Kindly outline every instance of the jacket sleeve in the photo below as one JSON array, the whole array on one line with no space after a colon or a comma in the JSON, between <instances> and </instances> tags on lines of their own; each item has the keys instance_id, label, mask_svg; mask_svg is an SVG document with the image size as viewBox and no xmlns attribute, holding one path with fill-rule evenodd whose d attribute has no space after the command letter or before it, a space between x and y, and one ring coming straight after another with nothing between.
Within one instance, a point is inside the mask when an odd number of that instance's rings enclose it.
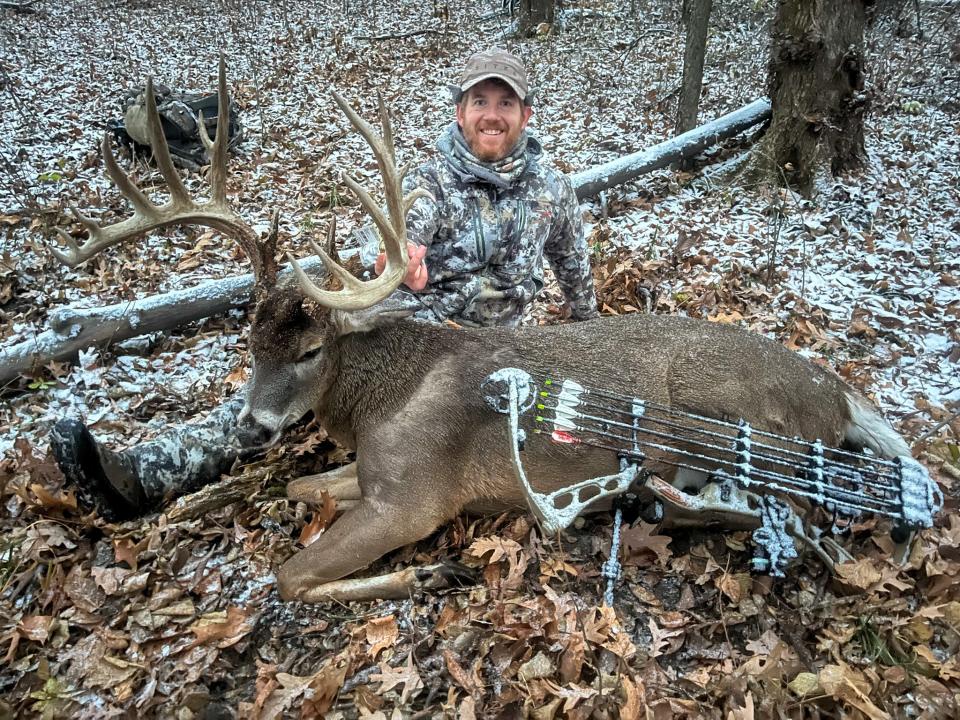
<instances>
[{"instance_id":1,"label":"jacket sleeve","mask_svg":"<svg viewBox=\"0 0 960 720\"><path fill-rule=\"evenodd\" d=\"M405 194L417 189L423 189L430 193L430 197L420 197L415 201L406 217L407 238L409 242L420 245L430 246L435 238L441 223L440 204L442 200L441 190L427 163L408 174L403 183L403 190Z\"/></svg>"},{"instance_id":2,"label":"jacket sleeve","mask_svg":"<svg viewBox=\"0 0 960 720\"><path fill-rule=\"evenodd\" d=\"M571 308L572 317L580 321L598 316L597 303L587 245L584 236L582 219L578 202L570 180L566 175L560 175L557 215L544 249L545 253L562 291Z\"/></svg>"}]
</instances>

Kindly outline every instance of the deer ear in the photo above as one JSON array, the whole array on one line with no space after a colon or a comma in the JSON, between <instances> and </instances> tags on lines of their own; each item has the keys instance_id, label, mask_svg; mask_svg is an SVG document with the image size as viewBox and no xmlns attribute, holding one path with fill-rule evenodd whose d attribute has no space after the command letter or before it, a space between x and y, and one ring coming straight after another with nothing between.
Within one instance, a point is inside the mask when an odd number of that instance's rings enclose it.
<instances>
[{"instance_id":1,"label":"deer ear","mask_svg":"<svg viewBox=\"0 0 960 720\"><path fill-rule=\"evenodd\" d=\"M340 336L358 332L368 332L378 327L390 325L412 316L417 310L421 309L421 305L412 294L402 292L398 292L381 302L367 309L352 311L335 310L331 312L330 317Z\"/></svg>"}]
</instances>

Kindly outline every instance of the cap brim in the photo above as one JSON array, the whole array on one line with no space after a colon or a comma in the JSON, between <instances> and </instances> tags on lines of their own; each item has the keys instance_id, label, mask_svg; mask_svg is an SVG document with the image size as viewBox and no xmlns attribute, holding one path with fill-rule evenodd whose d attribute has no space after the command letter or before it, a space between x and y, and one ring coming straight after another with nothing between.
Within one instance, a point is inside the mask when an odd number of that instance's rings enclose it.
<instances>
[{"instance_id":1,"label":"cap brim","mask_svg":"<svg viewBox=\"0 0 960 720\"><path fill-rule=\"evenodd\" d=\"M488 79L500 79L508 84L523 102L526 98L526 92L511 79L495 72L491 72L472 79L468 82L460 86L460 90L465 93L472 87Z\"/></svg>"}]
</instances>

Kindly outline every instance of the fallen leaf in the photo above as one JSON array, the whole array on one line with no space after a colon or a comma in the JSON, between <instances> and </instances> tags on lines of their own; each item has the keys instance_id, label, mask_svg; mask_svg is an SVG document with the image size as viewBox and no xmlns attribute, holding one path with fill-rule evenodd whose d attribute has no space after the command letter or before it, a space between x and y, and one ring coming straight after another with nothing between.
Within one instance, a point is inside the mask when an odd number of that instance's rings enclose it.
<instances>
[{"instance_id":1,"label":"fallen leaf","mask_svg":"<svg viewBox=\"0 0 960 720\"><path fill-rule=\"evenodd\" d=\"M564 683L579 682L583 666L585 662L585 654L586 648L583 636L579 634L567 634L564 647L560 657L560 678Z\"/></svg>"},{"instance_id":2,"label":"fallen leaf","mask_svg":"<svg viewBox=\"0 0 960 720\"><path fill-rule=\"evenodd\" d=\"M136 573L130 569L115 567L93 567L90 572L99 587L108 595L123 595L141 591L145 588L150 572Z\"/></svg>"},{"instance_id":3,"label":"fallen leaf","mask_svg":"<svg viewBox=\"0 0 960 720\"><path fill-rule=\"evenodd\" d=\"M648 650L649 657L654 658L673 652L677 649L679 649L679 645L672 647L671 640L683 635L683 630L671 630L661 629L651 616L648 620L648 625L651 635L650 646Z\"/></svg>"},{"instance_id":4,"label":"fallen leaf","mask_svg":"<svg viewBox=\"0 0 960 720\"><path fill-rule=\"evenodd\" d=\"M277 673L275 677L277 686L273 688L263 704L258 720L275 720L283 715L285 710L291 707L294 701L306 691L314 676L297 676L285 673Z\"/></svg>"},{"instance_id":5,"label":"fallen leaf","mask_svg":"<svg viewBox=\"0 0 960 720\"><path fill-rule=\"evenodd\" d=\"M870 683L860 674L845 666L837 665L827 665L820 672L818 676L818 683L825 693L832 695L835 699L845 702L854 707L872 720L889 720L889 715L878 707L869 699Z\"/></svg>"},{"instance_id":6,"label":"fallen leaf","mask_svg":"<svg viewBox=\"0 0 960 720\"><path fill-rule=\"evenodd\" d=\"M235 391L242 387L247 382L249 374L246 362L242 362L229 373L224 379L224 384L233 391Z\"/></svg>"},{"instance_id":7,"label":"fallen leaf","mask_svg":"<svg viewBox=\"0 0 960 720\"><path fill-rule=\"evenodd\" d=\"M242 608L231 606L225 611L218 611L201 616L189 629L197 636L193 646L214 642L217 647L222 649L231 646L238 642L253 629L255 624L254 619Z\"/></svg>"},{"instance_id":8,"label":"fallen leaf","mask_svg":"<svg viewBox=\"0 0 960 720\"><path fill-rule=\"evenodd\" d=\"M56 494L52 493L44 487L38 483L30 484L30 489L35 496L37 505L47 511L60 511L64 510L77 511L77 502L75 494L73 490L57 490Z\"/></svg>"},{"instance_id":9,"label":"fallen leaf","mask_svg":"<svg viewBox=\"0 0 960 720\"><path fill-rule=\"evenodd\" d=\"M52 616L42 615L25 616L17 625L17 631L24 637L32 641L43 644L47 640L52 620Z\"/></svg>"},{"instance_id":10,"label":"fallen leaf","mask_svg":"<svg viewBox=\"0 0 960 720\"><path fill-rule=\"evenodd\" d=\"M642 680L638 678L635 683L630 677L623 675L621 678L621 689L624 699L619 709L619 716L621 720L640 720L642 710L646 705L646 699L645 686Z\"/></svg>"},{"instance_id":11,"label":"fallen leaf","mask_svg":"<svg viewBox=\"0 0 960 720\"><path fill-rule=\"evenodd\" d=\"M563 712L568 713L576 707L582 701L594 697L599 692L595 688L579 686L572 684L562 687L549 680L541 681L549 688L551 693L556 696L564 699Z\"/></svg>"},{"instance_id":12,"label":"fallen leaf","mask_svg":"<svg viewBox=\"0 0 960 720\"><path fill-rule=\"evenodd\" d=\"M746 649L755 655L769 655L781 642L778 636L771 630L767 630L758 638L747 642Z\"/></svg>"},{"instance_id":13,"label":"fallen leaf","mask_svg":"<svg viewBox=\"0 0 960 720\"><path fill-rule=\"evenodd\" d=\"M485 579L494 587L502 591L519 587L528 564L528 555L517 542L511 539L494 536L479 539L473 542L466 553L480 559L489 554L488 563L488 568L504 559L508 562L506 576L502 578L499 572L484 575Z\"/></svg>"},{"instance_id":14,"label":"fallen leaf","mask_svg":"<svg viewBox=\"0 0 960 720\"><path fill-rule=\"evenodd\" d=\"M298 457L313 453L328 437L327 431L321 427L306 435L308 436L298 443L291 445L288 449Z\"/></svg>"},{"instance_id":15,"label":"fallen leaf","mask_svg":"<svg viewBox=\"0 0 960 720\"><path fill-rule=\"evenodd\" d=\"M391 615L373 619L367 622L364 628L368 647L367 653L371 660L376 660L377 655L383 650L393 645L399 636L399 632L395 616Z\"/></svg>"},{"instance_id":16,"label":"fallen leaf","mask_svg":"<svg viewBox=\"0 0 960 720\"><path fill-rule=\"evenodd\" d=\"M836 575L846 584L861 590L866 590L881 580L882 575L870 558L836 564Z\"/></svg>"},{"instance_id":17,"label":"fallen leaf","mask_svg":"<svg viewBox=\"0 0 960 720\"><path fill-rule=\"evenodd\" d=\"M476 720L476 704L474 700L471 696L467 696L461 703L458 710L457 720Z\"/></svg>"},{"instance_id":18,"label":"fallen leaf","mask_svg":"<svg viewBox=\"0 0 960 720\"><path fill-rule=\"evenodd\" d=\"M725 573L714 581L718 589L734 603L740 603L742 599L746 596L752 584L752 578L746 573L739 573L735 574Z\"/></svg>"},{"instance_id":19,"label":"fallen leaf","mask_svg":"<svg viewBox=\"0 0 960 720\"><path fill-rule=\"evenodd\" d=\"M624 529L621 533L621 540L623 551L624 564L643 567L652 564L653 560L664 565L672 556L672 551L667 547L672 540L669 536L652 534L656 529L657 525L640 522L632 527Z\"/></svg>"},{"instance_id":20,"label":"fallen leaf","mask_svg":"<svg viewBox=\"0 0 960 720\"><path fill-rule=\"evenodd\" d=\"M301 708L301 719L306 720L316 718L324 718L338 696L346 678L349 662L343 658L338 657L323 666L311 679L308 686L308 692Z\"/></svg>"},{"instance_id":21,"label":"fallen leaf","mask_svg":"<svg viewBox=\"0 0 960 720\"><path fill-rule=\"evenodd\" d=\"M114 556L117 563L124 562L133 570L137 570L139 557L142 551L146 549L148 542L147 537L136 543L130 538L118 538L113 540L114 552Z\"/></svg>"},{"instance_id":22,"label":"fallen leaf","mask_svg":"<svg viewBox=\"0 0 960 720\"><path fill-rule=\"evenodd\" d=\"M444 648L442 652L447 671L456 684L469 693L472 694L478 691L478 685L472 677L466 671L449 648Z\"/></svg>"},{"instance_id":23,"label":"fallen leaf","mask_svg":"<svg viewBox=\"0 0 960 720\"><path fill-rule=\"evenodd\" d=\"M423 682L417 670L413 664L413 657L411 652L407 658L405 667L393 668L382 661L379 665L381 672L370 676L371 681L378 681L382 683L379 689L380 694L387 692L398 685L404 685L400 698L401 705L405 705L409 697L415 696L424 687Z\"/></svg>"},{"instance_id":24,"label":"fallen leaf","mask_svg":"<svg viewBox=\"0 0 960 720\"><path fill-rule=\"evenodd\" d=\"M312 518L301 530L298 540L299 543L305 547L309 546L314 542L322 535L332 522L336 514L336 500L328 492L323 491L321 496L322 500L320 508L312 514Z\"/></svg>"},{"instance_id":25,"label":"fallen leaf","mask_svg":"<svg viewBox=\"0 0 960 720\"><path fill-rule=\"evenodd\" d=\"M86 677L86 683L96 687L115 689L133 677L140 670L141 666L113 656L103 656L98 663Z\"/></svg>"}]
</instances>

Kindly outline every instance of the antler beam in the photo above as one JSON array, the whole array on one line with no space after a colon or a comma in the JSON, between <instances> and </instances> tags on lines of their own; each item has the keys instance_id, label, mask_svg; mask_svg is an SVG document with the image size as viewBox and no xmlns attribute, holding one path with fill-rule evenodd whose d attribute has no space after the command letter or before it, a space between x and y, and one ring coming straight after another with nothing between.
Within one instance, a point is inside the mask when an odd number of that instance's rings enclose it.
<instances>
[{"instance_id":1,"label":"antler beam","mask_svg":"<svg viewBox=\"0 0 960 720\"><path fill-rule=\"evenodd\" d=\"M311 249L320 257L328 271L342 282L344 288L339 291L324 290L312 282L288 252L288 258L306 295L325 307L347 311L367 308L385 299L402 284L407 272L408 256L405 217L418 198L431 196L425 189L417 189L406 195L402 194L402 180L409 169L409 163L398 170L395 161L395 148L392 129L387 110L381 97L378 102L382 136L378 136L375 130L335 91L331 91L334 100L372 149L384 181L384 190L387 210L386 214L365 189L351 177L344 175L344 181L357 196L379 230L385 246L386 262L384 271L379 277L365 282L357 279L335 261L314 242L310 241Z\"/></svg>"},{"instance_id":2,"label":"antler beam","mask_svg":"<svg viewBox=\"0 0 960 720\"><path fill-rule=\"evenodd\" d=\"M229 99L226 82L225 62L221 55L218 76L218 119L216 141L210 141L201 115L199 122L201 138L211 157L209 176L211 191L210 199L200 203L190 197L172 161L157 109L152 79L147 80L145 93L148 133L155 160L168 188L170 200L163 204L154 204L119 166L113 152L109 133L105 133L101 145L107 173L122 194L132 204L134 215L113 225L103 226L71 207L71 212L88 232L88 239L80 244L63 228L55 228L66 248L51 247L51 251L59 261L71 267L77 266L111 246L155 229L176 224L194 224L215 228L236 239L251 260L257 280L276 271L273 264L260 250L258 234L232 211L226 200L226 170L229 128Z\"/></svg>"}]
</instances>

